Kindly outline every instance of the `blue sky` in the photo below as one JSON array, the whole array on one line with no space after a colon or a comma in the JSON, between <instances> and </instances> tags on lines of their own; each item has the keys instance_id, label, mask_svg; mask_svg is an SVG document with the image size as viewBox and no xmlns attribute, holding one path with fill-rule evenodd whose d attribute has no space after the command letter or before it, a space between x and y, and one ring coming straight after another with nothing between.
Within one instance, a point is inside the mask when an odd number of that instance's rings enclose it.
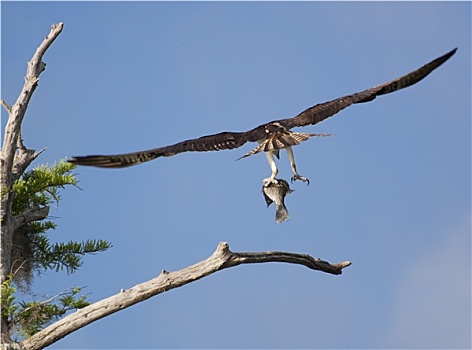
<instances>
[{"instance_id":1,"label":"blue sky","mask_svg":"<svg viewBox=\"0 0 472 350\"><path fill-rule=\"evenodd\" d=\"M352 107L319 124L299 131L336 134L329 138L313 139L295 148L299 173L311 179L311 184L296 183L286 201L292 219L276 226L273 206L267 209L261 192L261 181L271 173L263 154L235 162L254 145L231 151L181 154L123 170L77 168L81 189L65 189L60 207L50 210L59 226L50 239L67 241L102 237L115 245L108 253L87 257L81 271L70 276L48 272L36 280L36 291L50 296L71 286L85 286L93 302L155 277L162 270L175 271L209 257L220 241L227 241L233 251L260 251L277 250L304 253L333 262L349 260L353 263L341 276L328 275L299 266L276 263L235 267L156 297L94 323L56 343L51 349L68 348L471 348L471 225L470 151L471 113L471 6L469 2L280 2L274 3L190 2L2 2L2 98L13 104L22 86L26 64L53 23L64 22L63 32L44 57L47 67L31 102L22 128L26 146L46 150L36 163L50 163L74 155L120 153L152 148L225 130L243 131L271 120L290 117L315 104L364 89L403 75L458 46L458 52L443 66L413 87ZM279 176L287 179L292 175L284 152L279 163ZM6 121L2 110L2 131Z\"/></svg>"}]
</instances>

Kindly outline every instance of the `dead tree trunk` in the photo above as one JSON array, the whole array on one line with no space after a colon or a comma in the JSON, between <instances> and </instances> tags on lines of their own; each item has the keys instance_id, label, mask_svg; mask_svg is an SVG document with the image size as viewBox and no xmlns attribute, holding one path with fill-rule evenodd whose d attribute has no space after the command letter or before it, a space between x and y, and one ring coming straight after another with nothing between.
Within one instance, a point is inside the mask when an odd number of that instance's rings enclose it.
<instances>
[{"instance_id":1,"label":"dead tree trunk","mask_svg":"<svg viewBox=\"0 0 472 350\"><path fill-rule=\"evenodd\" d=\"M21 175L32 161L41 153L25 147L21 138L21 125L30 100L38 84L39 76L46 66L41 60L46 51L62 31L64 25L60 23L52 26L51 30L36 51L31 60L27 65L27 72L22 90L16 102L10 107L3 99L1 103L8 113L8 121L5 128L3 145L0 154L0 178L1 198L0 207L1 229L0 260L0 283L4 282L12 271L12 263L11 258L13 233L20 219L24 223L46 218L50 208L33 208L14 217L11 212L14 195L12 188L14 183ZM10 342L7 320L2 315L0 340L2 344Z\"/></svg>"}]
</instances>

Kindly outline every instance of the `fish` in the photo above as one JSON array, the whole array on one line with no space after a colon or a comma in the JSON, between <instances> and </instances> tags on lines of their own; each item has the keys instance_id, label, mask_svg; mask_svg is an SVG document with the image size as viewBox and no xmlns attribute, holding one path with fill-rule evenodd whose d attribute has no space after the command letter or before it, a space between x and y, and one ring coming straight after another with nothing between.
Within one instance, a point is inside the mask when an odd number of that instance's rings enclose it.
<instances>
[{"instance_id":1,"label":"fish","mask_svg":"<svg viewBox=\"0 0 472 350\"><path fill-rule=\"evenodd\" d=\"M294 191L291 190L289 185L287 181L283 179L275 179L275 182L268 183L263 185L262 190L263 195L268 207L275 201L276 208L275 219L276 223L280 223L288 220L290 216L288 211L285 205L284 200L287 194L289 194Z\"/></svg>"}]
</instances>

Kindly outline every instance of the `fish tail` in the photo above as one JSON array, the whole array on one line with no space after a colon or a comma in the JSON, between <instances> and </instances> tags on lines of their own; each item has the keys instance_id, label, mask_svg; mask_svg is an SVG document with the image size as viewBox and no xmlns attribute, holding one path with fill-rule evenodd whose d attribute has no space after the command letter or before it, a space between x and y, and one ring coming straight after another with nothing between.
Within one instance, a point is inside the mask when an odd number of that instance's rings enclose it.
<instances>
[{"instance_id":1,"label":"fish tail","mask_svg":"<svg viewBox=\"0 0 472 350\"><path fill-rule=\"evenodd\" d=\"M276 209L276 223L280 223L285 221L289 219L289 213L287 209L284 204L277 204Z\"/></svg>"}]
</instances>

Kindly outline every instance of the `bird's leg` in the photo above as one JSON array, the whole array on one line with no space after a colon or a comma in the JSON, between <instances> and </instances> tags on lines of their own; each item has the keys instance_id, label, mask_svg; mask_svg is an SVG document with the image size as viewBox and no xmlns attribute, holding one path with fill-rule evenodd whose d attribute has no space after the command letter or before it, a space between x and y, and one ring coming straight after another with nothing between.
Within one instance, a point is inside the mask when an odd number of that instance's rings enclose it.
<instances>
[{"instance_id":1,"label":"bird's leg","mask_svg":"<svg viewBox=\"0 0 472 350\"><path fill-rule=\"evenodd\" d=\"M297 180L300 180L309 184L309 180L306 178L298 174L296 167L294 156L294 154L291 146L289 146L285 148L291 165L292 170L294 174L291 179L291 182L293 182Z\"/></svg>"},{"instance_id":2,"label":"bird's leg","mask_svg":"<svg viewBox=\"0 0 472 350\"><path fill-rule=\"evenodd\" d=\"M263 184L266 188L269 184L273 183L277 183L277 179L276 181L275 178L278 172L277 166L273 156L274 155L272 151L268 151L264 153L266 156L272 171L272 173L271 177L263 179Z\"/></svg>"}]
</instances>

